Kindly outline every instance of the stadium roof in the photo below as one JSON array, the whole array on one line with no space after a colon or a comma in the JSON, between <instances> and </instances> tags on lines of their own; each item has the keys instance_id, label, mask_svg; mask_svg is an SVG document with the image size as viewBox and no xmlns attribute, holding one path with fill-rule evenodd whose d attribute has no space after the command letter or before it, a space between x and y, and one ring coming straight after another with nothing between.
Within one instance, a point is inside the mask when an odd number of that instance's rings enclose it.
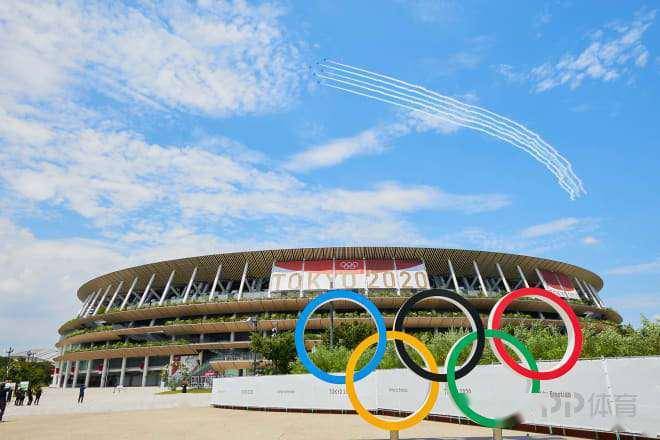
<instances>
[{"instance_id":1,"label":"stadium roof","mask_svg":"<svg viewBox=\"0 0 660 440\"><path fill-rule=\"evenodd\" d=\"M248 276L252 278L261 278L269 276L274 261L338 259L379 259L388 258L424 260L429 274L442 274L449 273L449 259L457 275L473 273L475 260L483 276L497 276L496 262L500 264L505 276L518 279L517 265L523 270L526 276L536 280L535 269L548 270L557 272L586 281L600 291L603 285L602 279L595 273L571 264L549 259L506 253L456 249L408 247L321 247L315 248L276 249L216 254L163 261L118 270L95 278L82 285L78 291L78 296L82 301L90 294L101 288L138 278L137 288L144 288L152 274L156 274L155 285L163 285L174 269L175 271L174 284L185 284L194 268L198 268L197 279L212 279L218 266L222 264L223 279L241 279L246 260L248 264Z\"/></svg>"},{"instance_id":2,"label":"stadium roof","mask_svg":"<svg viewBox=\"0 0 660 440\"><path fill-rule=\"evenodd\" d=\"M37 360L50 362L54 362L54 360L59 354L59 350L52 348L37 348L13 353L11 357L14 358L26 358L30 357Z\"/></svg>"}]
</instances>

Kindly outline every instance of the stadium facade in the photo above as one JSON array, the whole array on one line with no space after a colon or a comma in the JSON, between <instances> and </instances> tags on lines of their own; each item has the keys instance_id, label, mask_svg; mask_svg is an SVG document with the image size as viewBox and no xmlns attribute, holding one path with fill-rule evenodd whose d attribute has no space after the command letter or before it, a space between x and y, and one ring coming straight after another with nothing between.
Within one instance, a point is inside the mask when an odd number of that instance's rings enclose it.
<instances>
[{"instance_id":1,"label":"stadium facade","mask_svg":"<svg viewBox=\"0 0 660 440\"><path fill-rule=\"evenodd\" d=\"M251 332L258 331L267 334L294 329L297 315L314 295L329 289L349 289L367 295L385 315L387 326L391 328L394 315L409 294L428 288L447 288L465 296L485 317L499 297L520 287L542 287L566 298L579 317L618 323L622 318L613 310L605 307L599 295L603 282L595 273L567 263L547 259L503 253L452 249L392 247L333 247L269 250L219 254L165 261L120 270L94 278L80 287L77 294L82 304L74 318L60 326L53 386L74 387L84 383L91 387L160 385L162 372L186 365L194 379L214 375L248 375L262 361L249 349ZM468 327L469 323L458 310L441 301L431 299L422 303L406 318L405 327L411 331L439 331L453 327ZM371 321L369 315L352 302L338 301L316 313L307 325L308 332L313 333L351 321ZM541 301L527 300L513 303L507 310L505 320L532 322L536 320L562 324L554 310Z\"/></svg>"}]
</instances>

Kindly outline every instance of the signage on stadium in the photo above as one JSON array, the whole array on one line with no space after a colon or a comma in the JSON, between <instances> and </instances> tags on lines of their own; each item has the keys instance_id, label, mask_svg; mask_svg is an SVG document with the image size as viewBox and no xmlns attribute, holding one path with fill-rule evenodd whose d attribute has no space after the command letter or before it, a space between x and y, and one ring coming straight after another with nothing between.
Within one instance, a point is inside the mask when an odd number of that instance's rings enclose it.
<instances>
[{"instance_id":1,"label":"signage on stadium","mask_svg":"<svg viewBox=\"0 0 660 440\"><path fill-rule=\"evenodd\" d=\"M347 259L328 260L298 261L275 262L271 273L269 292L344 289L425 289L429 288L429 280L424 262L419 260L377 259L379 260Z\"/></svg>"},{"instance_id":2,"label":"signage on stadium","mask_svg":"<svg viewBox=\"0 0 660 440\"><path fill-rule=\"evenodd\" d=\"M569 277L563 274L547 270L539 270L539 275L543 280L545 289L562 297L573 299L580 299L578 293Z\"/></svg>"}]
</instances>

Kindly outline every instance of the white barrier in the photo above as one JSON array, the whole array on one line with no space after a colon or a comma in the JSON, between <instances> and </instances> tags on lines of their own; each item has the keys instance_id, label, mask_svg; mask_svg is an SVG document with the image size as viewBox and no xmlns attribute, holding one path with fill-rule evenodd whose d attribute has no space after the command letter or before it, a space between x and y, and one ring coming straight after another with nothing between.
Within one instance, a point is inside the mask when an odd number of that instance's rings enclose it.
<instances>
[{"instance_id":1,"label":"white barrier","mask_svg":"<svg viewBox=\"0 0 660 440\"><path fill-rule=\"evenodd\" d=\"M472 409L490 417L497 417L517 411L521 413L525 423L530 424L592 430L637 433L654 437L660 435L660 357L581 360L571 371L559 379L541 382L541 394L529 395L529 382L502 365L479 366L468 375L457 382L460 390L468 394ZM211 404L219 406L308 410L353 410L343 385L328 384L308 374L300 375L217 378L213 381ZM424 399L429 383L405 369L377 370L355 385L364 406L372 410L414 411ZM449 396L446 385L442 384L440 395L431 413L444 416L462 416ZM549 369L552 363L540 362L539 369Z\"/></svg>"}]
</instances>

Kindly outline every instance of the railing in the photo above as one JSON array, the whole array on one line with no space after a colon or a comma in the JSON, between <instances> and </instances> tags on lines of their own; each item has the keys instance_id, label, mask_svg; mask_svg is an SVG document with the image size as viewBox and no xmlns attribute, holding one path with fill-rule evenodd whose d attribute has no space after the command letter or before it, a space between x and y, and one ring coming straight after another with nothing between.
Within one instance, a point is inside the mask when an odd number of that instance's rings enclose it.
<instances>
[{"instance_id":1,"label":"railing","mask_svg":"<svg viewBox=\"0 0 660 440\"><path fill-rule=\"evenodd\" d=\"M301 298L300 291L283 291L277 292L259 291L257 292L243 292L242 296L242 300L283 299L288 299ZM186 301L187 305L212 303L232 301L238 301L238 296L236 291L226 294L216 294L210 301L208 293ZM185 304L181 298L172 298L160 304L158 300L153 300L138 307L137 303L127 305L124 310L139 310ZM404 297L409 296L415 292L414 290L376 289L365 293L370 297ZM506 294L506 291L488 291L488 296L484 296L480 290L471 290L467 291L463 286L460 289L462 295L471 298L498 298ZM594 306L595 304L584 300L566 299L571 304ZM308 298L316 296L320 292L314 291L303 291L302 298ZM104 310L105 313L109 313L120 312L119 307L114 307L109 310Z\"/></svg>"},{"instance_id":2,"label":"railing","mask_svg":"<svg viewBox=\"0 0 660 440\"><path fill-rule=\"evenodd\" d=\"M217 356L209 360L209 362L220 361L251 361L255 360L254 353L243 353L239 354L233 353L235 354L229 354ZM256 356L256 361L260 361L264 358L258 354Z\"/></svg>"}]
</instances>

